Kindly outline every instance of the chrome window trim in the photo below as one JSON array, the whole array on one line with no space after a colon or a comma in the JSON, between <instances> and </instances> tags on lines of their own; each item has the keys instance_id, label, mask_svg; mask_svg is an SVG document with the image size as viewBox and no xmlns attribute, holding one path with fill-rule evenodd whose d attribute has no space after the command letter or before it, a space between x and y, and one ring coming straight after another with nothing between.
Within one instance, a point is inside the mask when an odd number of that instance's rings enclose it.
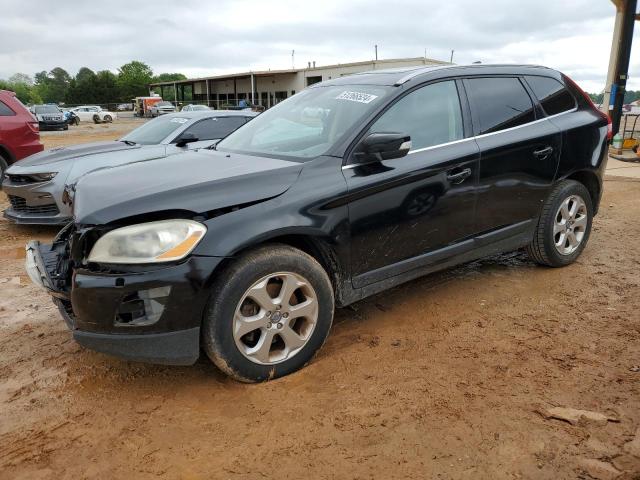
<instances>
[{"instance_id":1,"label":"chrome window trim","mask_svg":"<svg viewBox=\"0 0 640 480\"><path fill-rule=\"evenodd\" d=\"M570 113L576 112L579 108L575 107L573 109L532 121L524 124L493 132L478 135L430 146L408 151L407 155L435 149L472 140L491 136L511 131L534 124L539 123L554 118ZM371 162L364 163L350 164L342 167L342 170L352 169L366 164Z\"/></svg>"}]
</instances>

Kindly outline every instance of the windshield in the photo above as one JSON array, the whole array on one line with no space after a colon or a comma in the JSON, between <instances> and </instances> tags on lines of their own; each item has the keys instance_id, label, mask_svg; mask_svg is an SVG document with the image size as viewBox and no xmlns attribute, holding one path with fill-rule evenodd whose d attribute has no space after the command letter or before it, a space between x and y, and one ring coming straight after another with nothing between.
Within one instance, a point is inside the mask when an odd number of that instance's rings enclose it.
<instances>
[{"instance_id":1,"label":"windshield","mask_svg":"<svg viewBox=\"0 0 640 480\"><path fill-rule=\"evenodd\" d=\"M166 101L160 101L162 102L158 102L157 106L168 106L172 107L173 106L170 102Z\"/></svg>"},{"instance_id":2,"label":"windshield","mask_svg":"<svg viewBox=\"0 0 640 480\"><path fill-rule=\"evenodd\" d=\"M384 86L358 85L316 87L305 90L282 102L258 116L250 122L217 144L217 150L226 150L240 153L304 159L311 158L324 154L368 114L380 105L382 98L393 88Z\"/></svg>"},{"instance_id":3,"label":"windshield","mask_svg":"<svg viewBox=\"0 0 640 480\"><path fill-rule=\"evenodd\" d=\"M43 105L41 106L35 106L35 110L36 114L55 113L59 113L60 111L58 107L54 105Z\"/></svg>"},{"instance_id":4,"label":"windshield","mask_svg":"<svg viewBox=\"0 0 640 480\"><path fill-rule=\"evenodd\" d=\"M180 128L189 121L186 117L175 117L162 116L149 121L145 124L137 128L121 139L123 141L134 142L143 145L153 145L158 144L173 132Z\"/></svg>"}]
</instances>

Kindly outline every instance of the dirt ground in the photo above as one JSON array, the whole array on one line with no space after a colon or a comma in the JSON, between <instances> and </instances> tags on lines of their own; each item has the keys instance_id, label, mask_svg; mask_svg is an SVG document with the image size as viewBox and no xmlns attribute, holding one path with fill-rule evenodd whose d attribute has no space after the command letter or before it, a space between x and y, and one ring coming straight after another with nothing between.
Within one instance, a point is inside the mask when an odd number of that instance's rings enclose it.
<instances>
[{"instance_id":1,"label":"dirt ground","mask_svg":"<svg viewBox=\"0 0 640 480\"><path fill-rule=\"evenodd\" d=\"M80 348L74 341L46 294L30 284L23 270L23 244L30 238L51 239L53 229L16 227L0 219L0 479L164 478L169 479L258 479L262 478L357 479L381 478L504 479L640 478L640 419L640 179L609 176L606 181L604 199L588 246L577 263L562 269L540 268L517 251L420 279L337 312L334 328L323 350L307 368L289 377L258 385L243 385L227 379L204 357L194 367L166 367L125 362ZM616 421L571 423L545 418L537 412L552 405L601 412ZM48 147L72 141L87 141L108 136L99 125L90 133L42 136Z\"/></svg>"}]
</instances>

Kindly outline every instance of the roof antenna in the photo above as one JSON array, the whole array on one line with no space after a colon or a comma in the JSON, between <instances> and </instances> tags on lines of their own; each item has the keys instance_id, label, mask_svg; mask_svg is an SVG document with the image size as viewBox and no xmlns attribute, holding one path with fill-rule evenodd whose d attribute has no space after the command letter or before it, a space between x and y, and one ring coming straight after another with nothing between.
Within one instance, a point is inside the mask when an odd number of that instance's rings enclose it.
<instances>
[{"instance_id":1,"label":"roof antenna","mask_svg":"<svg viewBox=\"0 0 640 480\"><path fill-rule=\"evenodd\" d=\"M375 51L375 59L377 62L378 58L378 45L376 45L378 44L374 45Z\"/></svg>"},{"instance_id":2,"label":"roof antenna","mask_svg":"<svg viewBox=\"0 0 640 480\"><path fill-rule=\"evenodd\" d=\"M292 69L295 69L295 62L294 60L295 50L292 50L291 54L292 64Z\"/></svg>"},{"instance_id":3,"label":"roof antenna","mask_svg":"<svg viewBox=\"0 0 640 480\"><path fill-rule=\"evenodd\" d=\"M454 51L453 49L451 50L450 63L453 63L453 57L455 49Z\"/></svg>"}]
</instances>

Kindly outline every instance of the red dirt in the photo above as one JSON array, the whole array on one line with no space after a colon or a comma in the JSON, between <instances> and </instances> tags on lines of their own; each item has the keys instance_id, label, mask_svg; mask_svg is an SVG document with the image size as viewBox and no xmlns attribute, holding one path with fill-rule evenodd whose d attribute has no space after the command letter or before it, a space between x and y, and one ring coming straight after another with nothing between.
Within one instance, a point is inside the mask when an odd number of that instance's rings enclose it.
<instances>
[{"instance_id":1,"label":"red dirt","mask_svg":"<svg viewBox=\"0 0 640 480\"><path fill-rule=\"evenodd\" d=\"M0 220L0 479L142 478L231 479L282 478L341 479L392 478L585 478L585 459L600 459L622 472L620 478L640 478L640 459L624 450L640 424L640 370L640 319L640 181L610 176L589 245L577 263L562 269L538 268L520 252L503 255L417 280L337 312L334 328L323 350L308 367L289 377L258 385L243 385L225 378L205 357L192 367L168 367L128 363L77 346L46 294L30 284L22 268L22 247L29 238L50 239L53 229L17 227ZM535 409L558 406L597 411L621 420L617 423L575 425L542 417Z\"/></svg>"}]
</instances>

